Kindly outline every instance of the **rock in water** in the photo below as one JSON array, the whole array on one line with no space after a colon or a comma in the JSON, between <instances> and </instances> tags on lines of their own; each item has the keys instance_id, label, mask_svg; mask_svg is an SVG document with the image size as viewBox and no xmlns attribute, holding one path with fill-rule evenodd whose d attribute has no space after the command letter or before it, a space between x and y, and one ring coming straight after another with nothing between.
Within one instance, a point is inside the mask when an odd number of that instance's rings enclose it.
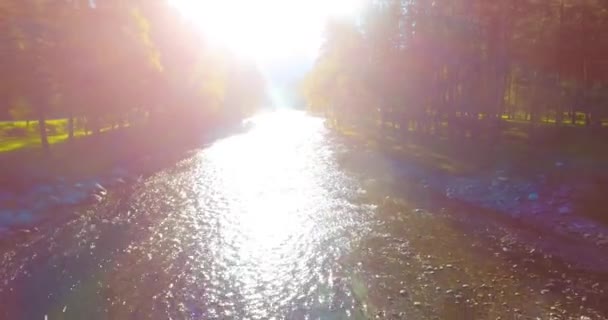
<instances>
[{"instance_id":1,"label":"rock in water","mask_svg":"<svg viewBox=\"0 0 608 320\"><path fill-rule=\"evenodd\" d=\"M93 189L96 194L101 194L99 195L105 196L107 193L107 189L102 186L101 184L97 183L95 183L93 187Z\"/></svg>"},{"instance_id":2,"label":"rock in water","mask_svg":"<svg viewBox=\"0 0 608 320\"><path fill-rule=\"evenodd\" d=\"M600 239L602 240L598 240L596 243L596 245L601 246L608 246L608 239Z\"/></svg>"},{"instance_id":3,"label":"rock in water","mask_svg":"<svg viewBox=\"0 0 608 320\"><path fill-rule=\"evenodd\" d=\"M539 199L539 197L538 193L530 193L528 196L528 200L533 201L535 201Z\"/></svg>"},{"instance_id":4,"label":"rock in water","mask_svg":"<svg viewBox=\"0 0 608 320\"><path fill-rule=\"evenodd\" d=\"M101 203L103 201L103 197L101 195L97 194L92 194L89 199L90 199L91 203L96 204Z\"/></svg>"}]
</instances>

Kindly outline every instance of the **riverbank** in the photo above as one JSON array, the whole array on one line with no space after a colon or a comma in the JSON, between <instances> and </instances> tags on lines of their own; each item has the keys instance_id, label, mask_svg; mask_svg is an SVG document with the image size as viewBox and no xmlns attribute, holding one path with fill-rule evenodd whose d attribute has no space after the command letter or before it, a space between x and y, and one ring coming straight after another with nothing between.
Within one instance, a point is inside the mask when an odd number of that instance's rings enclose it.
<instances>
[{"instance_id":1,"label":"riverbank","mask_svg":"<svg viewBox=\"0 0 608 320\"><path fill-rule=\"evenodd\" d=\"M322 120L305 115L274 115L249 132L221 140L123 190L118 188L109 191L109 197L97 205L76 207L65 220L54 219L40 227L40 231L2 241L0 297L7 307L0 310L0 317L8 319L75 319L174 318L284 318L323 317L327 318L500 319L606 319L606 272L608 265L606 250L595 250L596 272L568 263L552 252L571 252L579 247L550 239L499 214L440 195L419 181L405 179L389 155L342 138L323 127ZM577 262L584 261L591 249L574 253Z\"/></svg>"},{"instance_id":2,"label":"riverbank","mask_svg":"<svg viewBox=\"0 0 608 320\"><path fill-rule=\"evenodd\" d=\"M603 195L608 188L605 183L607 175L606 169L598 158L593 164L584 154L577 156L554 149L549 152L541 147L538 151L523 148L519 145L506 143L491 144L474 140L454 142L436 137L423 137L412 134L400 135L398 130L382 132L340 128L338 132L348 140L360 146L361 150L374 150L386 155L385 160L371 159L367 161L381 167L389 167L394 178L413 181L442 197L466 204L473 210L477 208L484 212L492 212L537 229L576 241L582 241L589 245L608 249L608 217L605 213L608 201Z\"/></svg>"},{"instance_id":3,"label":"riverbank","mask_svg":"<svg viewBox=\"0 0 608 320\"><path fill-rule=\"evenodd\" d=\"M70 207L95 204L103 201L110 190L124 188L161 169L178 161L188 155L189 151L235 130L235 125L217 126L194 132L156 130L152 127L142 125L103 132L95 135L79 137L73 141L54 144L50 154L44 154L40 148L31 148L0 154L3 165L0 169L0 238L23 232L30 232L49 219L56 219Z\"/></svg>"}]
</instances>

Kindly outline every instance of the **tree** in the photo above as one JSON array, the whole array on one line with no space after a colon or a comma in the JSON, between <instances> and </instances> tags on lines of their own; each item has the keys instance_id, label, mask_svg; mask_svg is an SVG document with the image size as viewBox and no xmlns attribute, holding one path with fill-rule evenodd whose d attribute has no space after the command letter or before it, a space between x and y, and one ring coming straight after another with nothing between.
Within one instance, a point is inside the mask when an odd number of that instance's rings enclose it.
<instances>
[{"instance_id":1,"label":"tree","mask_svg":"<svg viewBox=\"0 0 608 320\"><path fill-rule=\"evenodd\" d=\"M86 120L87 127L98 133L105 127L117 127L131 120L161 124L170 119L196 126L206 121L214 121L228 114L237 119L251 113L251 107L264 103L264 79L252 64L238 61L229 57L223 52L208 47L200 31L193 25L185 21L163 0L108 0L92 2L87 0L56 1L50 0L8 0L0 3L0 38L6 45L0 48L0 72L12 77L4 79L0 94L3 103L0 112L8 115L8 105L17 99L24 99L23 105L28 105L33 117L39 119L41 144L45 150L49 150L46 125L46 119L50 117L68 118L68 131L70 139L74 137L74 123L77 118ZM13 110L16 116L23 117L25 109L20 107Z\"/></svg>"},{"instance_id":2,"label":"tree","mask_svg":"<svg viewBox=\"0 0 608 320\"><path fill-rule=\"evenodd\" d=\"M536 1L530 0L507 1L453 0L424 1L418 0L374 0L353 28L360 36L355 50L346 40L348 36L330 23L325 48L304 84L309 103L315 109L324 108L333 118L357 116L361 122L380 111L380 123L398 122L402 128L413 127L420 133L440 133L446 123L453 138L473 132L475 137L488 137L489 142L500 136L503 115L529 118L533 124L550 120L560 123L567 95L574 90L576 95L569 107L572 116L583 111L588 124L591 118L600 121L603 108L597 107L601 100L596 93L606 88L608 43L608 3L594 0L577 1L567 0ZM349 104L338 112L332 112L336 101L355 96L355 92L365 92L369 97L364 108ZM354 70L363 70L356 78Z\"/></svg>"},{"instance_id":3,"label":"tree","mask_svg":"<svg viewBox=\"0 0 608 320\"><path fill-rule=\"evenodd\" d=\"M22 120L26 121L26 127L29 128L29 125L32 114L31 108L23 97L18 97L13 100L10 107L9 111L11 116L13 120Z\"/></svg>"}]
</instances>

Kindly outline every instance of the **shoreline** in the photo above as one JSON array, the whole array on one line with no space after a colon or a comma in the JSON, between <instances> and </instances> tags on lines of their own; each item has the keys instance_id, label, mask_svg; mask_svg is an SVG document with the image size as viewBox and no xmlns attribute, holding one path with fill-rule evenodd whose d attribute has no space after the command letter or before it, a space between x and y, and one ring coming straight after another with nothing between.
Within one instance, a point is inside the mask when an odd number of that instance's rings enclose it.
<instances>
[{"instance_id":1,"label":"shoreline","mask_svg":"<svg viewBox=\"0 0 608 320\"><path fill-rule=\"evenodd\" d=\"M21 163L14 161L11 170L3 169L11 175L4 177L0 184L0 241L22 232L29 233L50 220L56 219L59 212L68 211L78 207L97 204L103 201L111 191L129 186L158 171L188 156L191 152L217 140L243 130L243 125L225 124L205 129L194 135L193 132L176 132L161 136L154 136L155 130L149 127L130 128L88 137L81 138L72 145L68 144L56 148L52 154L52 158L36 158L28 162ZM66 164L60 162L73 153L79 154L78 158L69 157ZM24 150L34 155L39 150Z\"/></svg>"},{"instance_id":2,"label":"shoreline","mask_svg":"<svg viewBox=\"0 0 608 320\"><path fill-rule=\"evenodd\" d=\"M422 161L415 155L397 152L386 145L369 140L365 133L345 132L341 129L331 128L346 142L354 145L362 156L355 160L344 159L356 166L355 172L360 169L375 167L380 172L372 175L383 175L392 183L394 196L418 189L417 197L427 204L431 210L440 211L445 209L442 205L459 208L477 219L509 225L513 230L531 234L530 240L544 245L559 253L561 246L568 247L567 260L576 262L577 247L584 251L589 251L584 256L593 256L592 252L608 253L608 225L602 221L595 220L580 211L585 209L578 201L577 194L594 191L594 186L585 178L574 179L564 171L568 165L558 161L551 162L553 168L530 175L529 171L522 171L499 164L481 169L455 173ZM560 176L557 180L552 176L556 170ZM430 152L438 152L430 146Z\"/></svg>"},{"instance_id":3,"label":"shoreline","mask_svg":"<svg viewBox=\"0 0 608 320\"><path fill-rule=\"evenodd\" d=\"M53 182L47 182L34 184L24 192L15 193L0 190L0 229L0 241L19 233L35 231L41 226L53 220L58 219L77 208L96 205L104 201L108 195L121 189L128 189L134 184L142 180L147 175L152 173L151 166L141 170L129 170L123 167L116 167L106 172L98 173L96 177L83 177L78 180L67 180L59 177ZM149 156L141 157L140 163L153 162Z\"/></svg>"}]
</instances>

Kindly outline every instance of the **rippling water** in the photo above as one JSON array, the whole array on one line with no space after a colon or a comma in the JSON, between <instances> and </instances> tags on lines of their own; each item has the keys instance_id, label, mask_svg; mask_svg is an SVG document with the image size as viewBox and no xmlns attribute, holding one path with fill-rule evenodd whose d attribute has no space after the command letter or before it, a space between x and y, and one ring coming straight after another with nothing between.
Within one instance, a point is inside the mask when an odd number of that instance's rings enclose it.
<instances>
[{"instance_id":1,"label":"rippling water","mask_svg":"<svg viewBox=\"0 0 608 320\"><path fill-rule=\"evenodd\" d=\"M226 138L194 153L191 157L125 190L99 206L79 211L76 218L47 232L31 235L7 249L0 261L0 319L240 319L498 319L603 319L608 311L601 303L606 297L606 272L597 274L583 273L518 240L521 235L492 220L470 219L447 203L433 203L436 213L421 209L430 203L428 192L409 181L399 182L393 163L375 151L347 144L324 127L323 120L297 112L276 112L252 118L250 131Z\"/></svg>"},{"instance_id":2,"label":"rippling water","mask_svg":"<svg viewBox=\"0 0 608 320\"><path fill-rule=\"evenodd\" d=\"M142 245L154 259L166 259L166 263L158 272L175 275L174 282L180 282L179 289L167 288L163 300L169 296L182 305L179 311L207 318L243 317L266 318L276 315L322 315L350 309L356 302L341 279L344 275L340 260L367 229L365 216L371 209L356 202L357 189L351 178L338 169L332 147L326 140L326 131L320 119L306 117L299 113L261 115L253 119L254 127L250 132L220 141L169 171L147 181L142 193L136 195L133 201L135 210L153 210L167 215L165 221L155 235Z\"/></svg>"}]
</instances>

